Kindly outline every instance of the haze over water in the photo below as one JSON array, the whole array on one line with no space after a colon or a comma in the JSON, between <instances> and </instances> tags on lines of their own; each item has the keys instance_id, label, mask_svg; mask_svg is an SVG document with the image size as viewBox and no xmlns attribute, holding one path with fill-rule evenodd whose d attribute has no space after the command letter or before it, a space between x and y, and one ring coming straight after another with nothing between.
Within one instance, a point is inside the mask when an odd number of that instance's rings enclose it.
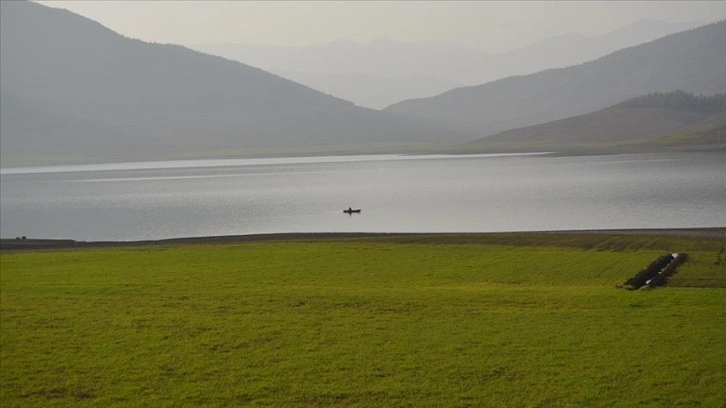
<instances>
[{"instance_id":1,"label":"haze over water","mask_svg":"<svg viewBox=\"0 0 726 408\"><path fill-rule=\"evenodd\" d=\"M200 236L295 232L471 232L726 226L726 162L719 153L684 153L570 157L518 156L368 156L167 162L37 168L2 169L0 235L5 239L23 235L33 238L66 238L80 240L134 240ZM363 209L361 214L345 215L341 211L349 207Z\"/></svg>"}]
</instances>

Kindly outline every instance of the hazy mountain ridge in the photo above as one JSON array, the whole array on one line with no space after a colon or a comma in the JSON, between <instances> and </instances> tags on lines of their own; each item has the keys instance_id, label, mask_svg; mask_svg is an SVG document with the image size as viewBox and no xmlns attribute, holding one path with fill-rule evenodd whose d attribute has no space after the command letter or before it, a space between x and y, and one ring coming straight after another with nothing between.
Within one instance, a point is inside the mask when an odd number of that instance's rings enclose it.
<instances>
[{"instance_id":1,"label":"hazy mountain ridge","mask_svg":"<svg viewBox=\"0 0 726 408\"><path fill-rule=\"evenodd\" d=\"M31 2L1 2L0 63L0 148L3 158L15 155L65 155L127 160L226 154L253 154L263 149L274 154L291 154L315 147L315 153L359 151L372 146L380 152L383 146L416 144L422 142L453 143L485 136L483 120L507 130L519 123L544 123L555 113L564 117L593 112L609 100L619 101L649 92L678 89L707 94L726 91L726 44L722 22L623 50L589 63L496 81L482 86L456 89L422 102L445 100L429 114L411 116L360 108L348 102L238 62L193 51L181 46L149 43L120 36L97 23L64 10L48 8ZM637 116L620 122L643 120L662 124L658 137L674 130L683 118L670 118L667 124L651 111L652 117ZM451 119L432 126L431 119Z\"/></svg>"},{"instance_id":2,"label":"hazy mountain ridge","mask_svg":"<svg viewBox=\"0 0 726 408\"><path fill-rule=\"evenodd\" d=\"M149 43L124 37L93 21L64 10L50 8L29 2L3 2L2 7L0 62L2 119L0 130L3 156L15 154L35 154L122 155L126 157L158 156L171 153L206 151L225 148L272 147L291 148L324 145L363 145L373 143L411 143L458 135L437 126L429 126L373 110L359 108L348 102L238 62L197 52L180 46Z\"/></svg>"},{"instance_id":3,"label":"hazy mountain ridge","mask_svg":"<svg viewBox=\"0 0 726 408\"><path fill-rule=\"evenodd\" d=\"M664 36L695 28L705 24L696 22L686 23L671 23L648 19L644 19L602 35L594 36L588 36L574 33L562 35L542 40L506 54L510 66L530 66L534 68L526 70L500 69L498 77L493 77L473 85L477 85L494 80L513 75L525 75L547 69L560 68L579 64L596 59L622 49L650 42Z\"/></svg>"},{"instance_id":4,"label":"hazy mountain ridge","mask_svg":"<svg viewBox=\"0 0 726 408\"><path fill-rule=\"evenodd\" d=\"M388 107L386 111L434 120L463 129L495 133L494 132L527 126L591 112L620 102L626 99L653 92L682 90L700 94L713 94L726 91L726 22L721 22L668 36L645 44L624 49L587 63L565 68L547 70L531 75L511 77L478 86L454 89L431 98L405 101Z\"/></svg>"},{"instance_id":5,"label":"hazy mountain ridge","mask_svg":"<svg viewBox=\"0 0 726 408\"><path fill-rule=\"evenodd\" d=\"M653 40L662 36L697 26L699 23L669 23L651 20L642 20L604 35L588 36L577 34L566 34L542 40L519 49L503 53L489 53L476 49L440 43L402 43L384 39L365 44L343 41L307 47L266 47L237 44L189 44L190 48L236 60L277 73L285 77L367 107L380 109L403 100L432 96L458 86L477 85L514 75L525 75L552 68L565 67L594 59L620 49ZM376 82L371 82L371 76L379 78ZM418 86L409 87L415 80ZM344 83L338 79L345 76Z\"/></svg>"},{"instance_id":6,"label":"hazy mountain ridge","mask_svg":"<svg viewBox=\"0 0 726 408\"><path fill-rule=\"evenodd\" d=\"M324 74L277 70L270 71L280 76L311 87L322 92L351 100L359 106L377 109L381 109L404 98L416 98L433 96L450 89L462 86L464 84L430 77L414 76L395 78L363 74L352 74L340 73Z\"/></svg>"},{"instance_id":7,"label":"hazy mountain ridge","mask_svg":"<svg viewBox=\"0 0 726 408\"><path fill-rule=\"evenodd\" d=\"M472 143L473 146L503 146L534 147L559 150L575 147L640 142L658 138L706 129L719 128L726 124L726 93L717 94L712 96L698 96L680 91L668 93L655 93L628 100L607 108L588 114L523 128L508 130Z\"/></svg>"}]
</instances>

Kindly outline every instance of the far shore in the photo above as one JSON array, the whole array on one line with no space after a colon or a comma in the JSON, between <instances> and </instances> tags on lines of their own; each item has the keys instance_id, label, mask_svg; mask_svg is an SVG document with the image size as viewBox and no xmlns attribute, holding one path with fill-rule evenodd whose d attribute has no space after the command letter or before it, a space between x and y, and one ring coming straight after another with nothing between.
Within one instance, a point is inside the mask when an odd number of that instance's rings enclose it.
<instances>
[{"instance_id":1,"label":"far shore","mask_svg":"<svg viewBox=\"0 0 726 408\"><path fill-rule=\"evenodd\" d=\"M630 229L571 230L555 231L488 232L472 233L283 233L213 236L174 238L154 240L122 241L78 241L70 239L0 239L0 251L46 250L61 249L105 248L170 245L221 244L262 242L321 241L360 239L415 239L420 238L446 241L464 237L471 239L493 237L502 237L516 235L539 236L544 238L548 235L567 235L598 234L621 235L643 235L689 237L722 238L726 239L726 227L708 227L704 228Z\"/></svg>"},{"instance_id":2,"label":"far shore","mask_svg":"<svg viewBox=\"0 0 726 408\"><path fill-rule=\"evenodd\" d=\"M2 156L0 168L10 168L87 165L109 165L125 163L162 162L173 161L214 160L280 159L344 156L395 155L425 156L430 155L472 156L481 155L539 155L547 157L564 157L659 153L686 153L703 152L726 153L726 144L643 146L636 145L598 146L535 146L531 147L511 146L491 146L475 147L459 144L459 145L416 148L364 149L309 151L291 151L285 150L260 153L246 153L230 155L208 154L194 154L159 156L127 157L80 157L34 156L28 157Z\"/></svg>"}]
</instances>

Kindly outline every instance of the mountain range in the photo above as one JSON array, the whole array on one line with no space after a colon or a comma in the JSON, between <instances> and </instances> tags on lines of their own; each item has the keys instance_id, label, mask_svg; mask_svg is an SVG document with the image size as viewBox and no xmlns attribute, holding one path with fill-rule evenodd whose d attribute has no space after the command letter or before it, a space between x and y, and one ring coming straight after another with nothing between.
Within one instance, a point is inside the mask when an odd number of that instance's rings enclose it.
<instances>
[{"instance_id":1,"label":"mountain range","mask_svg":"<svg viewBox=\"0 0 726 408\"><path fill-rule=\"evenodd\" d=\"M272 69L270 72L328 94L354 102L358 106L376 109L382 109L396 102L411 98L420 98L433 96L454 88L463 86L462 82L457 82L424 76L389 77L365 74L347 73L311 73Z\"/></svg>"},{"instance_id":2,"label":"mountain range","mask_svg":"<svg viewBox=\"0 0 726 408\"><path fill-rule=\"evenodd\" d=\"M255 66L365 107L380 109L406 99L429 97L456 87L477 85L514 75L524 75L551 68L564 67L589 61L623 48L651 41L659 37L699 26L699 22L673 23L651 20L642 20L603 35L593 36L571 33L542 40L522 48L502 53L489 53L481 50L442 43L403 43L387 39L381 39L365 44L346 41L303 47L268 47L239 44L188 44L190 48L231 59Z\"/></svg>"},{"instance_id":3,"label":"mountain range","mask_svg":"<svg viewBox=\"0 0 726 408\"><path fill-rule=\"evenodd\" d=\"M651 146L655 144L668 145L678 144L711 145L721 144L726 148L726 136L720 139L704 138L702 136L716 136L726 130L726 93L709 96L698 96L680 91L666 93L655 93L631 99L591 113L518 129L512 129L469 143L466 148L472 149L504 151L520 150L545 151L567 151L589 149L605 150L614 148Z\"/></svg>"},{"instance_id":4,"label":"mountain range","mask_svg":"<svg viewBox=\"0 0 726 408\"><path fill-rule=\"evenodd\" d=\"M552 69L525 76L514 76L481 85L454 89L430 98L404 101L388 107L385 111L410 117L436 121L444 125L463 130L490 133L537 124L595 111L631 98L654 92L666 92L680 90L697 94L710 95L726 91L726 20L694 29L666 36L648 43L624 49L589 62L564 68Z\"/></svg>"},{"instance_id":5,"label":"mountain range","mask_svg":"<svg viewBox=\"0 0 726 408\"><path fill-rule=\"evenodd\" d=\"M0 111L1 155L66 155L110 159L171 157L190 154L218 154L231 151L241 154L267 149L282 149L289 153L296 149L324 146L328 148L399 143L415 143L449 137L463 139L471 136L374 110L357 107L353 104L242 63L208 55L179 46L150 43L124 37L93 21L67 11L24 1L2 1L0 5Z\"/></svg>"},{"instance_id":6,"label":"mountain range","mask_svg":"<svg viewBox=\"0 0 726 408\"><path fill-rule=\"evenodd\" d=\"M125 37L77 14L24 1L1 1L0 6L0 153L4 166L26 157L31 162L143 160L203 157L233 157L257 155L325 154L404 151L415 152L422 144L451 146L515 128L478 143L533 144L552 139L551 145L608 142L623 142L663 132L697 131L703 127L724 125L723 115L677 117L667 112L622 106L601 112L596 111L645 94L678 90L708 96L726 92L726 22L715 23L611 53L599 59L566 68L552 69L524 76L515 76L472 87L454 89L431 98L401 102L382 111L367 109L246 64L175 45L150 43ZM721 130L697 136L703 140L719 136ZM572 120L554 124L545 123L568 118ZM619 122L635 126L627 129L618 126ZM547 124L533 130L519 128Z\"/></svg>"}]
</instances>

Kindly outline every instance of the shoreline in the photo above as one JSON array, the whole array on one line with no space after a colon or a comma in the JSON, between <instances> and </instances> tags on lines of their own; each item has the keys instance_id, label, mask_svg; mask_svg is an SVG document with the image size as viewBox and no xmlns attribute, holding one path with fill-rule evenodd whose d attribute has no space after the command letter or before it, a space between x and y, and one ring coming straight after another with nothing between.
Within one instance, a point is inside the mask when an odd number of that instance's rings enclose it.
<instances>
[{"instance_id":1,"label":"shoreline","mask_svg":"<svg viewBox=\"0 0 726 408\"><path fill-rule=\"evenodd\" d=\"M93 248L111 248L178 245L228 244L239 243L309 241L319 241L384 238L390 239L403 238L440 238L444 240L448 238L467 237L471 238L516 235L544 236L551 235L584 235L588 234L609 235L644 235L711 238L726 238L726 227L705 227L699 228L609 229L581 230L518 231L506 232L416 233L371 233L367 232L351 233L340 232L294 233L279 233L211 236L172 238L153 240L119 241L78 241L70 239L0 239L0 252L14 251Z\"/></svg>"},{"instance_id":2,"label":"shoreline","mask_svg":"<svg viewBox=\"0 0 726 408\"><path fill-rule=\"evenodd\" d=\"M372 150L334 151L311 153L246 154L227 156L219 155L162 156L127 158L85 158L56 161L43 159L26 159L10 156L3 157L3 162L12 164L0 166L0 169L13 169L38 167L115 165L129 163L184 162L191 161L273 159L304 159L328 157L371 156L391 155L416 156L446 155L451 156L504 155L520 156L537 155L544 157L573 157L630 154L687 153L726 153L726 145L720 144L685 146L676 145L650 148L628 146L608 147L584 147L578 148L557 146L549 148L526 148L522 149L505 147L501 147L477 149L443 148L434 149Z\"/></svg>"}]
</instances>

